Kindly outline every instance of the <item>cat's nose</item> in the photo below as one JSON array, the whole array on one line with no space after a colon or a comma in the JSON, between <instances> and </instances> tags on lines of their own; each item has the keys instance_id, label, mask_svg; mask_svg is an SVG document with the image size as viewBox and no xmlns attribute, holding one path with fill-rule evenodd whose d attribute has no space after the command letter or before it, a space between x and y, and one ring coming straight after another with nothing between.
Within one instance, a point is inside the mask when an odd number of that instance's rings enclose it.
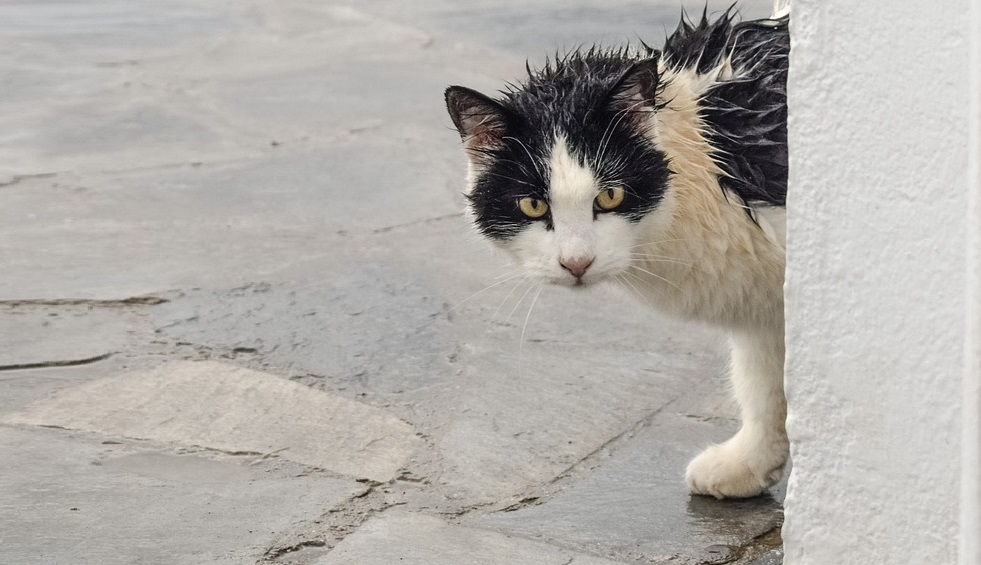
<instances>
[{"instance_id":1,"label":"cat's nose","mask_svg":"<svg viewBox=\"0 0 981 565\"><path fill-rule=\"evenodd\" d=\"M573 258L559 258L560 265L578 279L582 278L594 259L593 257L577 257Z\"/></svg>"}]
</instances>

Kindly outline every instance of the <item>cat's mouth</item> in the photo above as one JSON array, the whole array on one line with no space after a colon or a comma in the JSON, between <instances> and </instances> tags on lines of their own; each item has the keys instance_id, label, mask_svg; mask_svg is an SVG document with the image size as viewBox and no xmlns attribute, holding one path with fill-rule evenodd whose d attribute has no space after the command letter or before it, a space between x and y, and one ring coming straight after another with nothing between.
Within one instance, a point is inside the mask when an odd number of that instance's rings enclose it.
<instances>
[{"instance_id":1,"label":"cat's mouth","mask_svg":"<svg viewBox=\"0 0 981 565\"><path fill-rule=\"evenodd\" d=\"M600 275L597 275L593 273L579 277L566 273L566 275L555 278L552 279L552 284L579 289L593 286L598 282L604 278Z\"/></svg>"}]
</instances>

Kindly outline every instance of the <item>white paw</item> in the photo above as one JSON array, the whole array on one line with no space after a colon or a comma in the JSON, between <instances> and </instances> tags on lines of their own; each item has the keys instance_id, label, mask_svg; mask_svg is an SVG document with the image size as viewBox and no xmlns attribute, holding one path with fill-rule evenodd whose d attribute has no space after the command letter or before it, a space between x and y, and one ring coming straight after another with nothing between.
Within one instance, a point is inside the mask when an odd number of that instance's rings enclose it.
<instances>
[{"instance_id":1,"label":"white paw","mask_svg":"<svg viewBox=\"0 0 981 565\"><path fill-rule=\"evenodd\" d=\"M782 450L775 453L771 450L761 450L765 453L757 453L739 448L739 442L734 438L728 442L709 447L693 460L689 465L686 472L686 481L692 494L713 496L719 499L726 498L743 498L755 496L781 479L786 458Z\"/></svg>"}]
</instances>

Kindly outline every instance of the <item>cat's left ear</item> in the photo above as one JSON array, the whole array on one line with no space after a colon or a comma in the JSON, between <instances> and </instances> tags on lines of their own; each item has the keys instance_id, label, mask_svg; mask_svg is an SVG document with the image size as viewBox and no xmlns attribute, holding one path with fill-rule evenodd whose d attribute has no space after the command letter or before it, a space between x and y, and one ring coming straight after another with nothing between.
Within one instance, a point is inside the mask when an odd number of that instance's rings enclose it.
<instances>
[{"instance_id":1,"label":"cat's left ear","mask_svg":"<svg viewBox=\"0 0 981 565\"><path fill-rule=\"evenodd\" d=\"M658 57L654 57L638 62L631 67L611 90L610 99L612 104L616 109L629 112L641 118L648 113L656 110L657 106L656 98L659 90Z\"/></svg>"}]
</instances>

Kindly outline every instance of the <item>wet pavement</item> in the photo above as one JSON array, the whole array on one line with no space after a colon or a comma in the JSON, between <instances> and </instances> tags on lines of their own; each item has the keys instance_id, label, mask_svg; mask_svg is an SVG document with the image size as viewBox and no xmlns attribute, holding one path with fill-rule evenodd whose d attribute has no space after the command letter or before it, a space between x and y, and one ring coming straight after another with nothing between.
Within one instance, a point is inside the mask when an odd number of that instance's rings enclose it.
<instances>
[{"instance_id":1,"label":"wet pavement","mask_svg":"<svg viewBox=\"0 0 981 565\"><path fill-rule=\"evenodd\" d=\"M463 154L442 105L442 88L457 83L492 92L549 53L592 42L660 41L681 12L674 2L395 2L210 2L129 0L72 2L25 0L1 5L0 105L0 422L0 560L5 564L257 563L334 564L779 564L782 486L762 498L733 502L688 496L682 478L688 459L736 429L735 408L726 393L724 339L715 332L661 317L613 287L579 292L504 281L508 263L470 232L462 217ZM741 8L748 17L766 15L769 2L749 2Z\"/></svg>"}]
</instances>

